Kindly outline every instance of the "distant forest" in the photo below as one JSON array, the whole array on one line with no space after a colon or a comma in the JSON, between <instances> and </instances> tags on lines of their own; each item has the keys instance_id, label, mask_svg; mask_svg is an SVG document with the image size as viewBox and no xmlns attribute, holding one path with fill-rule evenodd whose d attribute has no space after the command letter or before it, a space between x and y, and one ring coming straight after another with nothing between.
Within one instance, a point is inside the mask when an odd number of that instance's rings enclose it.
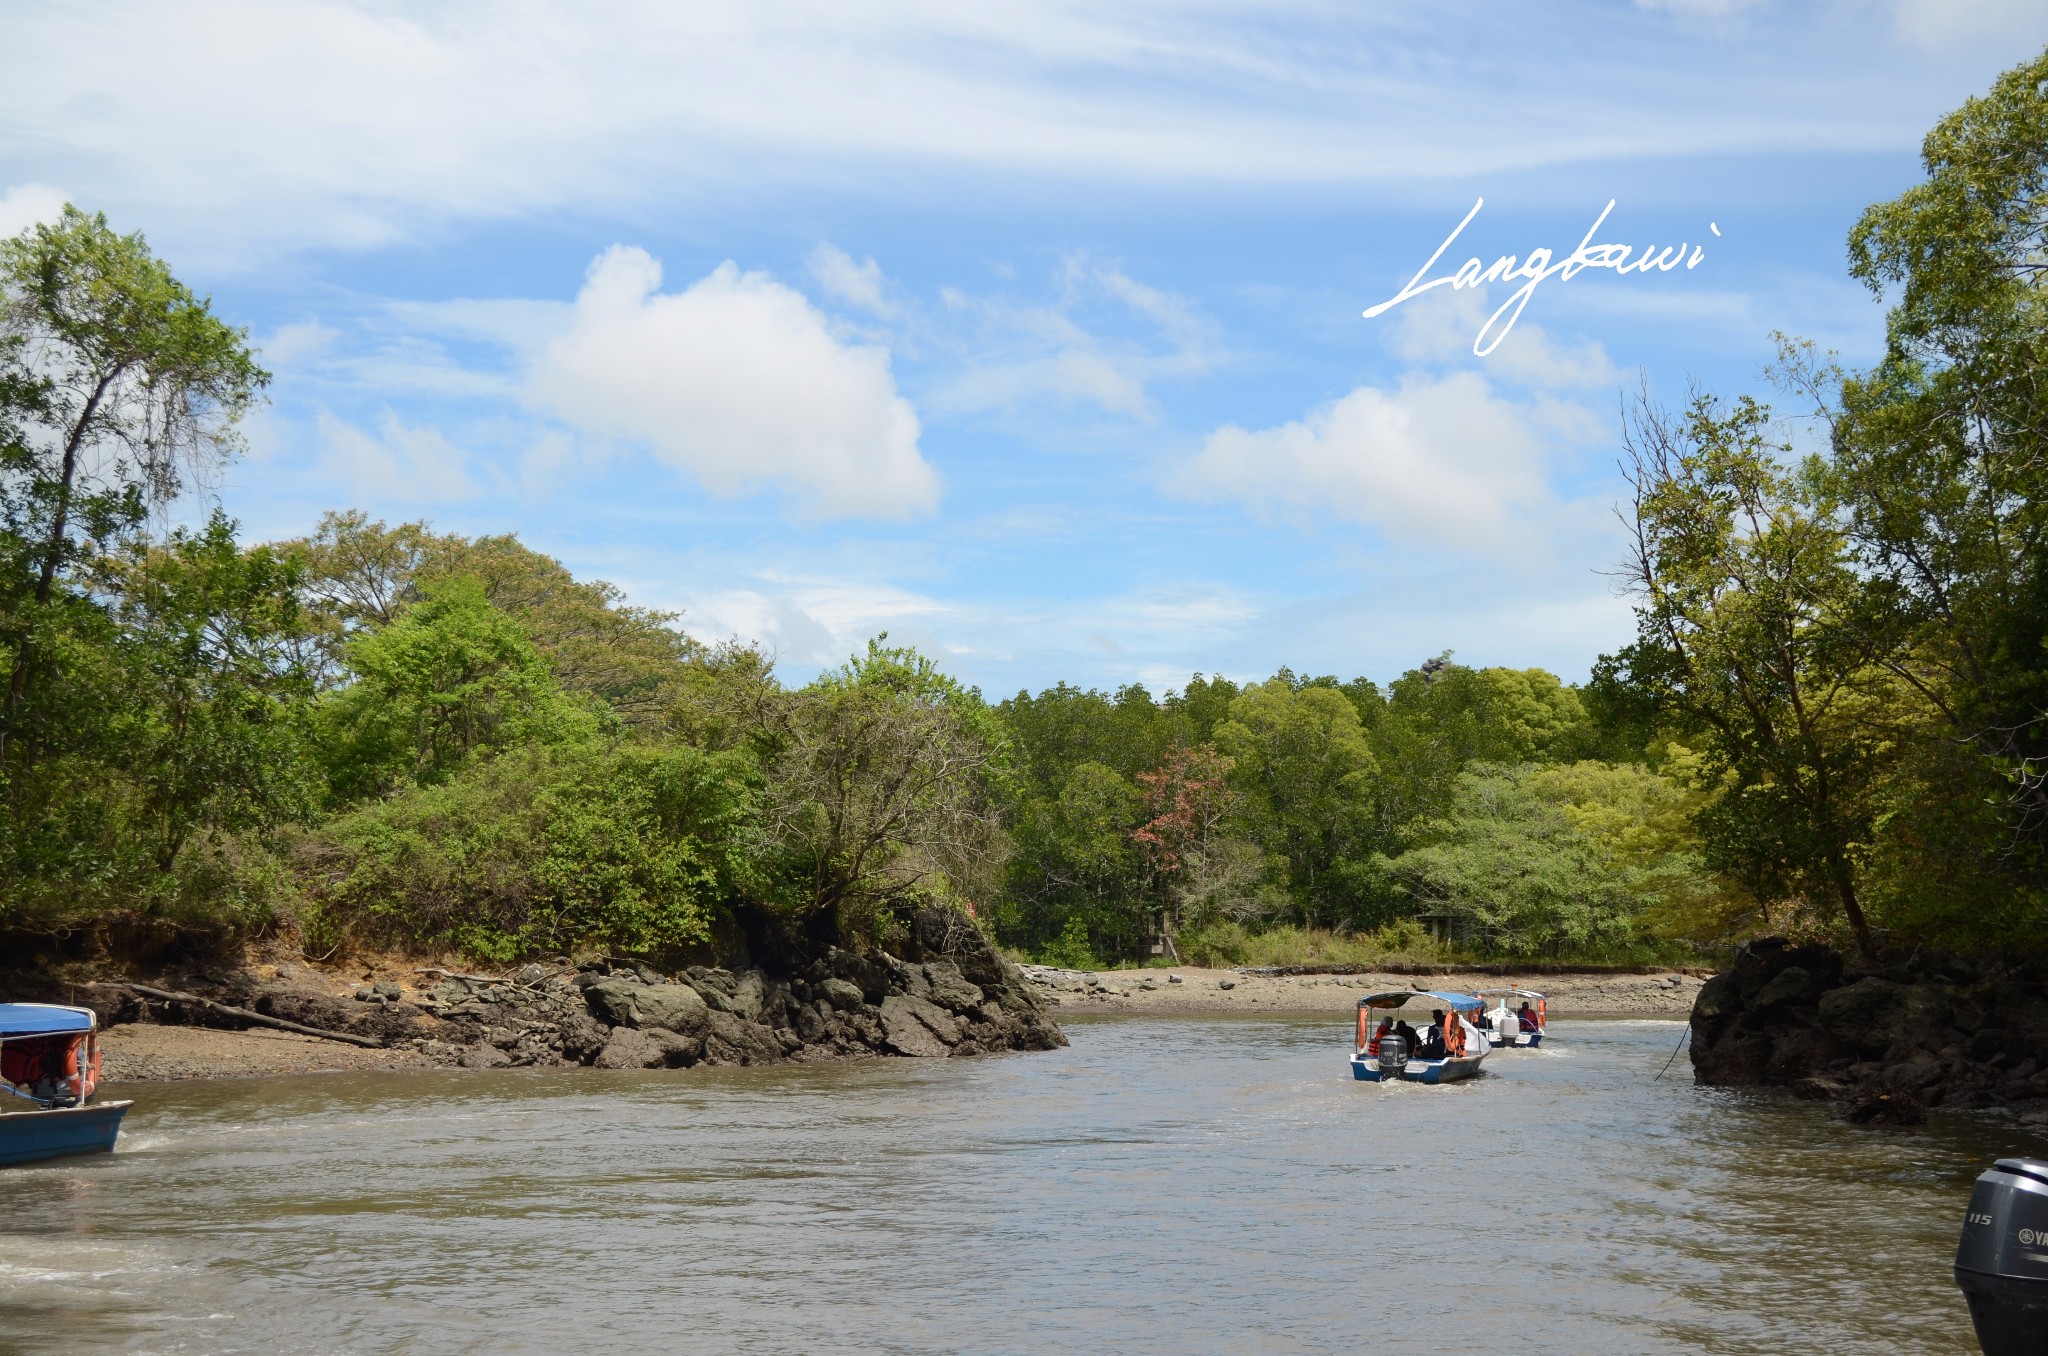
<instances>
[{"instance_id":1,"label":"distant forest","mask_svg":"<svg viewBox=\"0 0 2048 1356\"><path fill-rule=\"evenodd\" d=\"M472 539L336 512L302 540L249 545L228 518L165 532L161 512L237 446L235 428L268 384L256 353L135 236L75 208L0 245L0 930L59 933L117 913L287 930L321 953L342 946L447 949L494 961L588 949L678 956L766 928L822 939L885 936L903 906L935 902L968 909L1016 954L1076 966L1146 958L1161 937L1186 961L1475 956L1621 961L1676 958L1766 930L1827 938L1853 949L2038 947L2048 895L2048 354L2048 55L2013 71L1929 133L1923 183L1866 213L1849 234L1850 270L1889 311L1886 353L1867 371L1783 340L1773 397L1697 392L1675 410L1641 400L1623 430L1633 494L1617 562L1636 605L1637 636L1576 686L1545 672L1426 660L1388 685L1280 671L1259 683L1196 675L1175 691L1050 689L991 702L885 636L807 685L785 686L755 649L709 644L506 536Z\"/></svg>"}]
</instances>

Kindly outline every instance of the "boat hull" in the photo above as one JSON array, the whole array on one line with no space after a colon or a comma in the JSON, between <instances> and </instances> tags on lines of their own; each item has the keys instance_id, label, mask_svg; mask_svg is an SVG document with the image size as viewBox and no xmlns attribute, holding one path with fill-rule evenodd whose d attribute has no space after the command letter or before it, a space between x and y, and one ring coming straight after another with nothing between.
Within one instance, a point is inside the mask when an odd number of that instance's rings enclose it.
<instances>
[{"instance_id":1,"label":"boat hull","mask_svg":"<svg viewBox=\"0 0 2048 1356\"><path fill-rule=\"evenodd\" d=\"M1543 1040L1541 1031L1532 1033L1525 1033L1512 1040L1503 1037L1490 1032L1486 1034L1490 1046L1495 1049L1506 1048L1538 1048Z\"/></svg>"},{"instance_id":2,"label":"boat hull","mask_svg":"<svg viewBox=\"0 0 2048 1356\"><path fill-rule=\"evenodd\" d=\"M1408 1081L1430 1084L1455 1081L1470 1077L1477 1073L1483 1055L1476 1054L1441 1060L1411 1060L1403 1072L1403 1078Z\"/></svg>"},{"instance_id":3,"label":"boat hull","mask_svg":"<svg viewBox=\"0 0 2048 1356\"><path fill-rule=\"evenodd\" d=\"M1455 1081L1473 1076L1478 1071L1483 1055L1476 1054L1451 1059L1437 1060L1409 1060L1398 1076L1401 1080L1432 1084ZM1354 1056L1350 1064L1356 1081L1388 1081L1398 1077L1393 1072L1380 1070L1377 1059L1367 1056Z\"/></svg>"},{"instance_id":4,"label":"boat hull","mask_svg":"<svg viewBox=\"0 0 2048 1356\"><path fill-rule=\"evenodd\" d=\"M112 1151L124 1116L132 1102L125 1100L84 1106L0 1115L0 1166L20 1165L69 1156Z\"/></svg>"}]
</instances>

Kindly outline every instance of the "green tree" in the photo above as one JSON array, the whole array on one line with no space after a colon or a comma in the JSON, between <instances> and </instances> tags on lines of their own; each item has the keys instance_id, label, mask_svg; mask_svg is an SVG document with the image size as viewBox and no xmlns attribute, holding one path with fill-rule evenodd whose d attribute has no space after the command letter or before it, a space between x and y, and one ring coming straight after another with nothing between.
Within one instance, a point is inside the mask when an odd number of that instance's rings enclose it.
<instances>
[{"instance_id":1,"label":"green tree","mask_svg":"<svg viewBox=\"0 0 2048 1356\"><path fill-rule=\"evenodd\" d=\"M0 773L66 737L40 717L39 694L65 679L54 659L66 646L41 636L44 628L77 620L77 606L64 587L78 561L140 526L148 509L174 498L194 472L238 448L233 428L269 379L247 347L245 332L222 322L150 252L141 234L116 235L103 218L67 206L57 224L36 226L0 244L0 396L10 403L0 439L0 523L11 564L26 573L10 579L0 629L9 652L7 688L0 710Z\"/></svg>"},{"instance_id":2,"label":"green tree","mask_svg":"<svg viewBox=\"0 0 2048 1356\"><path fill-rule=\"evenodd\" d=\"M1369 851L1376 763L1355 708L1343 693L1326 687L1293 687L1282 675L1244 691L1231 702L1229 719L1216 727L1215 747L1233 762L1231 781L1244 798L1243 814L1250 835L1269 855L1301 921L1311 926L1327 925L1345 916L1359 891L1357 865Z\"/></svg>"},{"instance_id":3,"label":"green tree","mask_svg":"<svg viewBox=\"0 0 2048 1356\"><path fill-rule=\"evenodd\" d=\"M1700 396L1677 418L1644 405L1629 426L1627 468L1634 491L1634 553L1628 567L1638 622L1638 641L1623 657L1629 679L1684 729L1692 730L1711 773L1730 783L1701 817L1711 859L1760 899L1801 897L1844 920L1865 955L1875 947L1859 890L1857 850L1869 837L1872 789L1882 775L1885 741L1867 728L1861 692L1882 653L1882 637L1859 623L1859 585L1841 529L1816 499L1810 476L1795 475L1782 461L1788 449L1772 440L1769 410L1745 398L1728 407Z\"/></svg>"},{"instance_id":4,"label":"green tree","mask_svg":"<svg viewBox=\"0 0 2048 1356\"><path fill-rule=\"evenodd\" d=\"M354 635L344 653L353 681L325 702L329 776L336 795L345 800L381 793L406 782L426 783L443 778L479 753L526 743L562 742L595 733L599 722L589 709L564 693L521 626L489 602L475 579L457 578L434 586L386 626Z\"/></svg>"},{"instance_id":5,"label":"green tree","mask_svg":"<svg viewBox=\"0 0 2048 1356\"><path fill-rule=\"evenodd\" d=\"M853 931L875 928L892 906L923 896L986 893L994 887L1005 853L999 806L1008 772L1002 723L977 694L939 671L930 659L907 647L884 646L885 636L869 642L867 650L798 691L785 694L766 711L758 741L766 774L764 843L777 885L773 901L784 914L805 923L829 916Z\"/></svg>"},{"instance_id":6,"label":"green tree","mask_svg":"<svg viewBox=\"0 0 2048 1356\"><path fill-rule=\"evenodd\" d=\"M267 547L239 548L232 523L217 511L202 531L176 531L163 546L136 549L101 568L122 625L121 663L126 699L111 712L109 763L133 779L157 870L167 871L194 832L236 833L306 818L316 803L316 778L308 750L312 681L297 651L303 628L293 564Z\"/></svg>"},{"instance_id":7,"label":"green tree","mask_svg":"<svg viewBox=\"0 0 2048 1356\"><path fill-rule=\"evenodd\" d=\"M1827 488L1841 505L1859 564L1868 576L1867 624L1890 633L1889 667L2008 782L2012 842L1992 847L2016 881L2038 880L2048 848L2048 405L2042 381L2048 359L2048 52L2003 75L1990 91L1939 122L1922 145L1926 181L1867 211L1849 236L1851 271L1879 296L1891 296L1885 356L1875 369L1843 379L1825 367L1793 365L1833 425Z\"/></svg>"}]
</instances>

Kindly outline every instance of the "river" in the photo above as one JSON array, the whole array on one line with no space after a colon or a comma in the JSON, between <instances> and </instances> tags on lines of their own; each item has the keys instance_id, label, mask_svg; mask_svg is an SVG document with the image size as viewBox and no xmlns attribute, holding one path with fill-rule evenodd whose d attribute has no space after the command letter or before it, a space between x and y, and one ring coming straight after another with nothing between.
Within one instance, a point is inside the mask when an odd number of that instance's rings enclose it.
<instances>
[{"instance_id":1,"label":"river","mask_svg":"<svg viewBox=\"0 0 2048 1356\"><path fill-rule=\"evenodd\" d=\"M1828 1107L1692 1086L1684 1057L1658 1078L1683 1029L1677 1022L1558 1021L1545 1051L1496 1053L1479 1080L1437 1088L1352 1082L1342 1019L1069 1019L1070 1050L1021 1056L645 1074L568 1071L395 1073L142 1086L116 1156L9 1170L0 1248L0 1351L169 1353L946 1352L1277 1353L1362 1352L1974 1352L1967 1316L1948 1270L1970 1180L1993 1156L2048 1151L2041 1134L1978 1118L1937 1116L1925 1130L1872 1132L1837 1123Z\"/></svg>"}]
</instances>

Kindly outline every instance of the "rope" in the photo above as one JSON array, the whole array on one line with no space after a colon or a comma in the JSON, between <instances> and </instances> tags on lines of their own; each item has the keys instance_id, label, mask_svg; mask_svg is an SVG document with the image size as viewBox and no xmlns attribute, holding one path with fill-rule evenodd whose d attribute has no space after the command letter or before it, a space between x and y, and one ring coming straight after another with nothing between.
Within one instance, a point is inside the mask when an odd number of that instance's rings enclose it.
<instances>
[{"instance_id":1,"label":"rope","mask_svg":"<svg viewBox=\"0 0 2048 1356\"><path fill-rule=\"evenodd\" d=\"M1684 1047L1690 1036L1690 1026L1689 1021L1679 1043L1663 1068L1653 1081L1659 1081L1675 1061L1677 1055Z\"/></svg>"}]
</instances>

